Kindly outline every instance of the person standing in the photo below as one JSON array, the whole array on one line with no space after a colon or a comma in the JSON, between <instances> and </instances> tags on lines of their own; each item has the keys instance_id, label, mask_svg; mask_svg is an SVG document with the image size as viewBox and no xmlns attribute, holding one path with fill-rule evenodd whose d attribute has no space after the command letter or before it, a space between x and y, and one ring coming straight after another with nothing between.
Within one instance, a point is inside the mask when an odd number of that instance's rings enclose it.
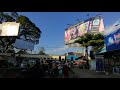
<instances>
[{"instance_id":1,"label":"person standing","mask_svg":"<svg viewBox=\"0 0 120 90\"><path fill-rule=\"evenodd\" d=\"M63 70L64 78L68 78L69 76L69 68L68 63L65 63L63 66Z\"/></svg>"},{"instance_id":2,"label":"person standing","mask_svg":"<svg viewBox=\"0 0 120 90\"><path fill-rule=\"evenodd\" d=\"M61 62L58 66L59 73L59 77L62 78L63 76L63 68L61 64Z\"/></svg>"}]
</instances>

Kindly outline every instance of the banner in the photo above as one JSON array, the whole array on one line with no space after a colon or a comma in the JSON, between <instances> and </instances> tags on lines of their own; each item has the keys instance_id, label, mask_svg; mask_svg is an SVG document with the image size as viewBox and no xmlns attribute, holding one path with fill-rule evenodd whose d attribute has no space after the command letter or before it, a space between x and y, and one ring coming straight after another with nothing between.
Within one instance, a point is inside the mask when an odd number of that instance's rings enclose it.
<instances>
[{"instance_id":1,"label":"banner","mask_svg":"<svg viewBox=\"0 0 120 90\"><path fill-rule=\"evenodd\" d=\"M114 32L105 37L106 50L109 51L117 50L120 49L120 29L119 29Z\"/></svg>"},{"instance_id":2,"label":"banner","mask_svg":"<svg viewBox=\"0 0 120 90\"><path fill-rule=\"evenodd\" d=\"M23 49L34 50L34 43L22 40L18 39L16 39L15 46L15 47L19 49Z\"/></svg>"},{"instance_id":3,"label":"banner","mask_svg":"<svg viewBox=\"0 0 120 90\"><path fill-rule=\"evenodd\" d=\"M18 34L19 27L19 23L13 22L5 22L1 24L0 27L0 36L17 36Z\"/></svg>"}]
</instances>

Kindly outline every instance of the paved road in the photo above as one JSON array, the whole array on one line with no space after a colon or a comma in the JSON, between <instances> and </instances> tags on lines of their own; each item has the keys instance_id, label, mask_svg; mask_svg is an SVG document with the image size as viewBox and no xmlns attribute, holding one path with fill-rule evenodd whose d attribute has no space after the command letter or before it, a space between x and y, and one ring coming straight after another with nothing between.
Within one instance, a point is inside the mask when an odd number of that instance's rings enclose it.
<instances>
[{"instance_id":1,"label":"paved road","mask_svg":"<svg viewBox=\"0 0 120 90\"><path fill-rule=\"evenodd\" d=\"M85 70L77 68L72 68L72 69L75 74L76 78L120 78L120 75L111 74L109 75L105 75L105 73L102 73L89 70ZM73 78L75 77L71 77L69 78Z\"/></svg>"},{"instance_id":2,"label":"paved road","mask_svg":"<svg viewBox=\"0 0 120 90\"><path fill-rule=\"evenodd\" d=\"M68 78L120 78L120 75L110 74L110 75L105 75L105 73L99 73L99 72L91 71L91 70L83 70L83 69L79 69L79 68L72 68L72 70L75 74L72 73L72 72L69 72L69 77ZM0 74L0 78L6 77L5 78L16 78L17 76L19 76L19 73L18 72L10 71L9 72L6 72L3 70L2 69L0 70L1 72L0 72L1 74ZM46 76L44 78L51 78L49 76ZM56 77L56 78L63 78L63 77ZM2 74L2 72L4 73ZM10 73L8 74L8 73ZM4 72L3 71L4 71Z\"/></svg>"}]
</instances>

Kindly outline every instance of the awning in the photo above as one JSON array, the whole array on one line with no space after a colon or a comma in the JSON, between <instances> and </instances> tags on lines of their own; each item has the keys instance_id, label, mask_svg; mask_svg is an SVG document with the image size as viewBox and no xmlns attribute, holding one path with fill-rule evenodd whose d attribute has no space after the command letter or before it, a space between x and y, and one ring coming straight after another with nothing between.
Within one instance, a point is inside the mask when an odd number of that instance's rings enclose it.
<instances>
[{"instance_id":1,"label":"awning","mask_svg":"<svg viewBox=\"0 0 120 90\"><path fill-rule=\"evenodd\" d=\"M104 44L104 47L100 49L95 53L97 54L101 54L107 52L106 50L106 46Z\"/></svg>"}]
</instances>

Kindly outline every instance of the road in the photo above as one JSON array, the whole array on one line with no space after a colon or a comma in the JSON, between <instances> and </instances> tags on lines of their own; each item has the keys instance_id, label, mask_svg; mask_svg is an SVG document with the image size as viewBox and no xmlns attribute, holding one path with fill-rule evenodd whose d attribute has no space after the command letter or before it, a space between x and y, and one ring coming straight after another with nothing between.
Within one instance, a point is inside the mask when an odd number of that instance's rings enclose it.
<instances>
[{"instance_id":1,"label":"road","mask_svg":"<svg viewBox=\"0 0 120 90\"><path fill-rule=\"evenodd\" d=\"M72 76L69 78L120 78L120 75L113 74L105 75L105 73L95 72L97 71L85 70L77 68L72 68L73 72L74 72L76 77L72 77Z\"/></svg>"},{"instance_id":2,"label":"road","mask_svg":"<svg viewBox=\"0 0 120 90\"><path fill-rule=\"evenodd\" d=\"M74 74L71 72L69 72L69 77L67 78L120 78L120 75L113 74L105 75L105 73L101 73L89 70L85 70L77 68L72 68L72 70L74 73ZM20 72L19 70L10 70L0 69L0 78L26 78L24 77L23 76ZM44 75L46 76L42 78L52 78L50 76ZM65 78L63 77L55 77L58 78ZM34 75L33 78L35 77Z\"/></svg>"}]
</instances>

